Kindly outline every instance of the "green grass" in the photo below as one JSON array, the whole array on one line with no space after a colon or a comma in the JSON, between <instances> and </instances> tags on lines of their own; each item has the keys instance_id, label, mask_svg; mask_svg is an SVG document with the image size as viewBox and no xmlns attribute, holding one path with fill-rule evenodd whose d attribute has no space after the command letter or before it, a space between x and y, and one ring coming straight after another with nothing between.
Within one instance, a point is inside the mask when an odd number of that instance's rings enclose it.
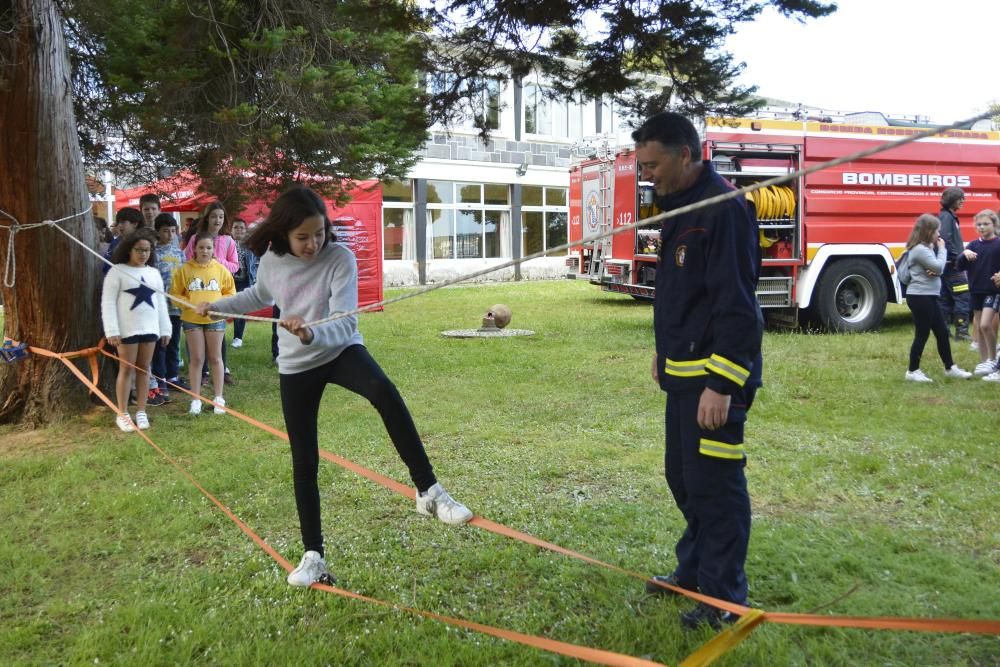
<instances>
[{"instance_id":1,"label":"green grass","mask_svg":"<svg viewBox=\"0 0 1000 667\"><path fill-rule=\"evenodd\" d=\"M99 409L41 432L0 432L0 664L103 664L562 665L575 661L385 608L286 586L282 570L141 439L116 431L109 410ZM753 603L767 610L807 612L857 589L822 612L855 615L1000 618L1000 535L997 456L1000 389L982 381L945 382L931 343L922 366L939 381L927 386L902 382L912 329L905 308L893 307L881 333L849 336L769 332L765 339L765 384L748 424L748 475L755 512L748 567ZM649 378L651 308L577 281L444 289L361 318L366 343L406 397L439 477L457 498L487 518L644 574L668 572L681 522L662 477L662 396ZM343 587L381 600L677 665L711 635L682 633L675 618L686 602L647 599L636 580L468 527L456 529L415 515L409 501L325 462L320 477L329 562ZM291 561L301 556L286 444L230 417L187 417L185 401L151 409L153 439ZM1000 661L997 637L846 630L765 625L718 663L726 665L997 665ZM405 482L407 475L369 404L339 388L329 387L321 413L321 447ZM226 393L232 407L282 428L276 373L269 363L268 327L250 323L244 348L228 355L239 384ZM476 327L486 309L498 301L512 306L514 327L536 330L530 339L444 340L440 330ZM956 344L957 362L971 368L974 353Z\"/></svg>"}]
</instances>

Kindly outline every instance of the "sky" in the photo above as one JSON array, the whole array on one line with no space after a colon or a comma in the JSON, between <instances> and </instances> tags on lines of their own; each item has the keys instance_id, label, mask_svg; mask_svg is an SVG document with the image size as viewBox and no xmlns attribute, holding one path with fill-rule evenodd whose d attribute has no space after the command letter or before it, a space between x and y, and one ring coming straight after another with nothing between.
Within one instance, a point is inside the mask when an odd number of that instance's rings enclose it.
<instances>
[{"instance_id":1,"label":"sky","mask_svg":"<svg viewBox=\"0 0 1000 667\"><path fill-rule=\"evenodd\" d=\"M932 122L951 123L987 110L990 103L1000 99L1000 0L917 0L836 0L839 8L833 15L799 24L769 9L755 22L741 26L727 41L727 50L747 66L738 83L757 84L761 95L833 111L878 111L890 115L927 116Z\"/></svg>"}]
</instances>

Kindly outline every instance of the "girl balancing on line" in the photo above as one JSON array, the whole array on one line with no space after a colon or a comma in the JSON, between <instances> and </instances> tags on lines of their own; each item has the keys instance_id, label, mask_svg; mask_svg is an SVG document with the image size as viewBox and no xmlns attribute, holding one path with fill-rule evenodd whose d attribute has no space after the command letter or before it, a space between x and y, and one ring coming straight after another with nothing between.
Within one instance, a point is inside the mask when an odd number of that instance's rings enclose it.
<instances>
[{"instance_id":1,"label":"girl balancing on line","mask_svg":"<svg viewBox=\"0 0 1000 667\"><path fill-rule=\"evenodd\" d=\"M317 418L322 395L327 384L337 384L368 399L380 414L390 437L417 490L416 511L455 526L467 522L474 514L452 498L437 481L412 418L399 392L365 348L354 315L308 328L304 323L357 309L357 269L355 257L347 247L336 242L323 200L309 188L296 187L277 198L267 219L253 229L245 244L260 258L256 283L235 296L199 306L199 312L249 312L276 304L284 317L279 334L278 362L282 408L291 446L294 490L305 552L298 567L288 577L289 584L300 587L331 578L325 562L317 477L319 464Z\"/></svg>"},{"instance_id":2,"label":"girl balancing on line","mask_svg":"<svg viewBox=\"0 0 1000 667\"><path fill-rule=\"evenodd\" d=\"M190 363L188 367L191 390L195 395L200 395L202 380L202 369L207 357L214 391L215 414L224 414L225 401L223 397L224 369L222 353L226 322L210 318L184 306L181 313L181 324L186 336L190 358ZM214 248L214 239L210 234L201 232L194 236L194 258L183 265L173 275L170 293L196 305L214 301L222 296L232 295L236 293L234 282L231 273L213 258ZM196 415L201 413L202 401L197 398L191 401L189 414Z\"/></svg>"},{"instance_id":3,"label":"girl balancing on line","mask_svg":"<svg viewBox=\"0 0 1000 667\"><path fill-rule=\"evenodd\" d=\"M121 359L116 384L116 398L118 410L116 425L124 432L134 432L133 423L128 413L128 397L134 371L137 387L144 388L148 385L148 370L157 341L166 346L170 341L171 325L160 273L156 266L154 249L157 238L151 229L139 229L123 239L114 249L111 260L116 265L105 277L102 290L101 308L104 331L109 344L115 347ZM140 429L148 429L150 425L146 411L147 391L136 391L137 410L134 424Z\"/></svg>"}]
</instances>

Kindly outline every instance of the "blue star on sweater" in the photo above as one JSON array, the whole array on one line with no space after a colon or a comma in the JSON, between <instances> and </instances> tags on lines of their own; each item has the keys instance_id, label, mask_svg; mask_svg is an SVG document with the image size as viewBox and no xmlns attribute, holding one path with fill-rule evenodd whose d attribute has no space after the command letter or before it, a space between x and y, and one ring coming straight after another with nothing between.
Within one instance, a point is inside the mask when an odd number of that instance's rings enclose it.
<instances>
[{"instance_id":1,"label":"blue star on sweater","mask_svg":"<svg viewBox=\"0 0 1000 667\"><path fill-rule=\"evenodd\" d=\"M136 298L129 310L133 310L142 304L143 302L148 303L151 308L155 307L152 299L155 292L145 284L144 278L140 278L141 283L138 287L122 290L132 295Z\"/></svg>"}]
</instances>

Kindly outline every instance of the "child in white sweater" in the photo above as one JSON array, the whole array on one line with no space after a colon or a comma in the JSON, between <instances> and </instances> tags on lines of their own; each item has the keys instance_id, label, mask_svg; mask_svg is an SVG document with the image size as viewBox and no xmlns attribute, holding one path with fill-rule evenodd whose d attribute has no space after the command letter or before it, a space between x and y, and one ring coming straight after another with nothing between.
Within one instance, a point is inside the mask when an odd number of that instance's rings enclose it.
<instances>
[{"instance_id":1,"label":"child in white sweater","mask_svg":"<svg viewBox=\"0 0 1000 667\"><path fill-rule=\"evenodd\" d=\"M171 326L161 276L156 266L155 251L156 236L151 230L141 228L124 238L115 248L111 259L116 266L108 272L103 285L101 307L104 331L109 344L115 347L121 360L116 385L116 398L118 410L116 424L123 432L132 432L135 426L144 430L150 426L146 411L147 391L137 391L137 410L134 425L127 410L129 389L132 385L132 373L136 375L136 386L144 388L148 385L148 369L158 339L164 346L170 342Z\"/></svg>"}]
</instances>

